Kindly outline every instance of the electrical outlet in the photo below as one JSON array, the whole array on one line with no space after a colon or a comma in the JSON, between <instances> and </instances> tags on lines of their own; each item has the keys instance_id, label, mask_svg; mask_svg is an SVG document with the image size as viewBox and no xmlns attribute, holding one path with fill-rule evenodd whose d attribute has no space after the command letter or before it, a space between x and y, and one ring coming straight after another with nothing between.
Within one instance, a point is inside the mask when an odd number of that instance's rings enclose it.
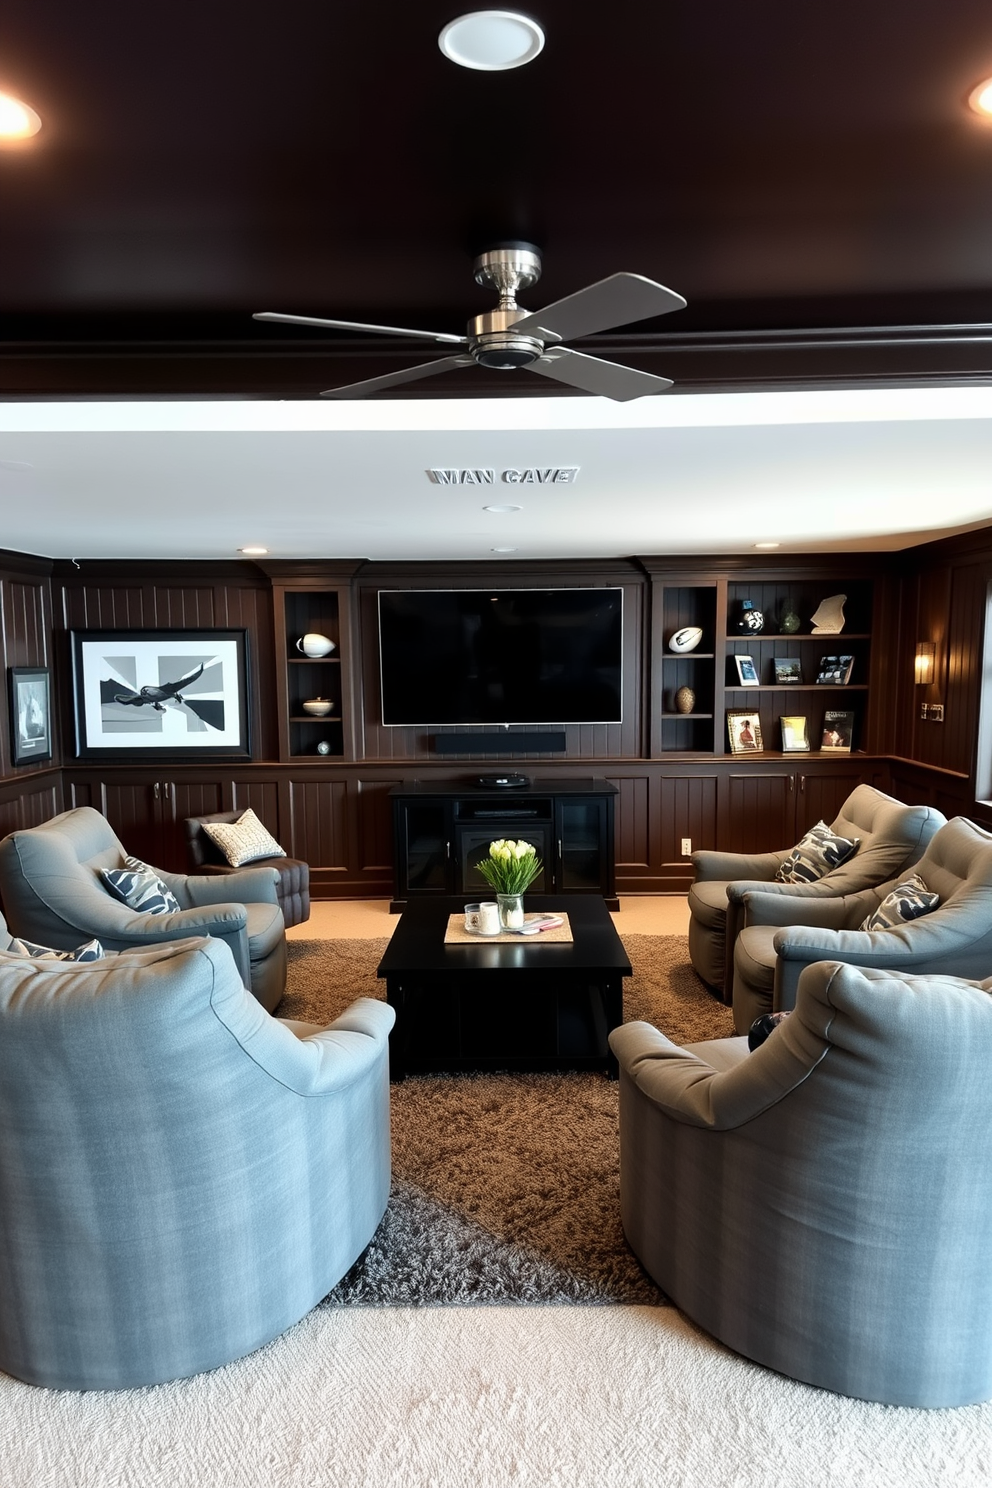
<instances>
[{"instance_id":1,"label":"electrical outlet","mask_svg":"<svg viewBox=\"0 0 992 1488\"><path fill-rule=\"evenodd\" d=\"M681 851L684 856L690 856L692 851L691 838L683 837L681 840Z\"/></svg>"}]
</instances>

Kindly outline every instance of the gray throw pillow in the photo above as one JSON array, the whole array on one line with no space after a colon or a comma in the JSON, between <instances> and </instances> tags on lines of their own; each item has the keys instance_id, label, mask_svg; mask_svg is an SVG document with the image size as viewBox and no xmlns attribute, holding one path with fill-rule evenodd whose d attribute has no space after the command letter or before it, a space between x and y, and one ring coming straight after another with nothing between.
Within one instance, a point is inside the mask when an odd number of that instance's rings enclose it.
<instances>
[{"instance_id":1,"label":"gray throw pillow","mask_svg":"<svg viewBox=\"0 0 992 1488\"><path fill-rule=\"evenodd\" d=\"M861 839L849 839L833 833L822 819L809 830L780 866L775 877L776 881L788 884L814 882L837 867L856 851Z\"/></svg>"},{"instance_id":2,"label":"gray throw pillow","mask_svg":"<svg viewBox=\"0 0 992 1488\"><path fill-rule=\"evenodd\" d=\"M153 869L138 859L127 856L124 869L100 869L101 876L112 894L133 909L142 913L157 914L172 913L180 910L179 902Z\"/></svg>"},{"instance_id":3,"label":"gray throw pillow","mask_svg":"<svg viewBox=\"0 0 992 1488\"><path fill-rule=\"evenodd\" d=\"M859 928L863 931L869 931L892 928L920 917L930 912L939 905L939 894L928 890L920 875L913 875L890 892L875 911L864 920Z\"/></svg>"}]
</instances>

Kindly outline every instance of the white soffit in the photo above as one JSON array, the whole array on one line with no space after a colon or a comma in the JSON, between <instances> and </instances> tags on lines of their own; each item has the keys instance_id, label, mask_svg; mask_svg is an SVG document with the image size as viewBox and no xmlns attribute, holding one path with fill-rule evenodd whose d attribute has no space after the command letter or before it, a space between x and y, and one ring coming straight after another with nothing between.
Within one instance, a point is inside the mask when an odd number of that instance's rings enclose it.
<instances>
[{"instance_id":1,"label":"white soffit","mask_svg":"<svg viewBox=\"0 0 992 1488\"><path fill-rule=\"evenodd\" d=\"M272 556L490 560L495 548L513 549L515 558L602 557L631 554L747 552L760 540L777 540L786 552L898 548L992 520L992 387L678 395L618 404L591 398L278 402L216 401L0 403L0 546L55 557L231 559L248 542L265 545ZM575 484L513 488L520 513L485 513L483 505L507 499L498 472L509 466L579 466ZM493 468L496 487L432 486L426 471L438 466Z\"/></svg>"}]
</instances>

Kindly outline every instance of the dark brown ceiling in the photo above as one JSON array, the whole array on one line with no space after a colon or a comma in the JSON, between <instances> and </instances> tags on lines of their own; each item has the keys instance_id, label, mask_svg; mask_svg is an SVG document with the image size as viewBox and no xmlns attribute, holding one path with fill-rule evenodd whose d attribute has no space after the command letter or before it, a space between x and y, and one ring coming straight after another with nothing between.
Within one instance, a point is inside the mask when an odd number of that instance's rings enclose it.
<instances>
[{"instance_id":1,"label":"dark brown ceiling","mask_svg":"<svg viewBox=\"0 0 992 1488\"><path fill-rule=\"evenodd\" d=\"M269 309L457 331L493 301L471 278L471 254L504 238L530 239L545 253L544 279L522 299L533 309L621 268L659 279L687 297L687 311L575 344L675 378L678 388L992 375L992 133L963 106L971 85L992 71L992 12L986 0L611 0L598 12L573 0L542 0L525 8L546 27L547 48L531 66L501 75L464 71L442 57L435 38L465 0L281 0L281 4L208 0L6 0L0 14L0 84L35 105L46 125L33 148L0 151L0 396L218 395L290 398L429 358L431 346L255 324L251 311ZM397 390L411 397L499 391L534 396L565 391L542 378L470 370Z\"/></svg>"}]
</instances>

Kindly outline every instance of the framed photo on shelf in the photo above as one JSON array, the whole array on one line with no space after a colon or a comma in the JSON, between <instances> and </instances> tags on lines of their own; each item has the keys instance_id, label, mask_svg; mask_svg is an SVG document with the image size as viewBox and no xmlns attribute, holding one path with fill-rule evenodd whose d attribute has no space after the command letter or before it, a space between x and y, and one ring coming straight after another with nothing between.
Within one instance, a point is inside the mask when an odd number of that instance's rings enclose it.
<instances>
[{"instance_id":1,"label":"framed photo on shelf","mask_svg":"<svg viewBox=\"0 0 992 1488\"><path fill-rule=\"evenodd\" d=\"M789 715L780 717L781 732L782 740L781 744L782 752L810 752L810 745L808 727L808 722L806 716Z\"/></svg>"},{"instance_id":2,"label":"framed photo on shelf","mask_svg":"<svg viewBox=\"0 0 992 1488\"><path fill-rule=\"evenodd\" d=\"M802 670L800 658L773 658L774 680L776 684L799 684L802 680Z\"/></svg>"},{"instance_id":3,"label":"framed photo on shelf","mask_svg":"<svg viewBox=\"0 0 992 1488\"><path fill-rule=\"evenodd\" d=\"M11 733L11 760L14 765L50 760L52 756L50 689L49 669L41 667L12 667L8 669Z\"/></svg>"},{"instance_id":4,"label":"framed photo on shelf","mask_svg":"<svg viewBox=\"0 0 992 1488\"><path fill-rule=\"evenodd\" d=\"M822 656L819 666L819 670L816 681L818 685L843 685L850 681L854 660L853 655Z\"/></svg>"},{"instance_id":5,"label":"framed photo on shelf","mask_svg":"<svg viewBox=\"0 0 992 1488\"><path fill-rule=\"evenodd\" d=\"M205 756L250 759L247 642L246 630L176 630L90 631L72 632L78 756L82 758L117 757L131 760Z\"/></svg>"},{"instance_id":6,"label":"framed photo on shelf","mask_svg":"<svg viewBox=\"0 0 992 1488\"><path fill-rule=\"evenodd\" d=\"M763 747L760 722L757 712L749 712L728 710L726 715L730 748L732 754L763 751Z\"/></svg>"},{"instance_id":7,"label":"framed photo on shelf","mask_svg":"<svg viewBox=\"0 0 992 1488\"><path fill-rule=\"evenodd\" d=\"M846 753L851 752L854 727L854 713L850 711L837 711L827 710L824 715L821 752Z\"/></svg>"},{"instance_id":8,"label":"framed photo on shelf","mask_svg":"<svg viewBox=\"0 0 992 1488\"><path fill-rule=\"evenodd\" d=\"M734 658L739 680L741 686L759 686L759 677L752 655L735 654Z\"/></svg>"}]
</instances>

